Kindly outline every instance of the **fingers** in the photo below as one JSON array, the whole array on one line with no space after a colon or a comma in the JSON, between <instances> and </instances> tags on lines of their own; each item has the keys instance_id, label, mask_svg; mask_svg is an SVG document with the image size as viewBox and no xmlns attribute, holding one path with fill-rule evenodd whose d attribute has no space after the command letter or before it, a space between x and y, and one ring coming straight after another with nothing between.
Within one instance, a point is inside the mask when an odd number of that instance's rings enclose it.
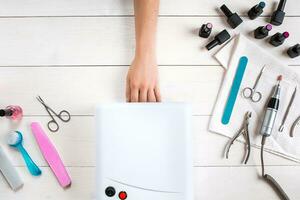
<instances>
[{"instance_id":1,"label":"fingers","mask_svg":"<svg viewBox=\"0 0 300 200\"><path fill-rule=\"evenodd\" d=\"M156 99L155 94L153 89L150 89L148 92L148 102L156 102Z\"/></svg>"},{"instance_id":2,"label":"fingers","mask_svg":"<svg viewBox=\"0 0 300 200\"><path fill-rule=\"evenodd\" d=\"M150 89L146 87L138 87L137 85L131 84L130 85L130 81L127 81L126 88L126 101L129 102L161 102L161 98L160 91L158 87L155 87L153 90L152 88Z\"/></svg>"},{"instance_id":3,"label":"fingers","mask_svg":"<svg viewBox=\"0 0 300 200\"><path fill-rule=\"evenodd\" d=\"M155 87L154 90L154 92L156 99L157 102L161 102L161 98L160 89L157 87Z\"/></svg>"},{"instance_id":4,"label":"fingers","mask_svg":"<svg viewBox=\"0 0 300 200\"><path fill-rule=\"evenodd\" d=\"M142 88L139 93L139 102L147 102L147 89L143 88Z\"/></svg>"},{"instance_id":5,"label":"fingers","mask_svg":"<svg viewBox=\"0 0 300 200\"><path fill-rule=\"evenodd\" d=\"M131 94L130 89L130 85L128 79L126 82L126 101L129 102L130 102L130 96Z\"/></svg>"},{"instance_id":6,"label":"fingers","mask_svg":"<svg viewBox=\"0 0 300 200\"><path fill-rule=\"evenodd\" d=\"M138 102L139 98L139 89L136 87L131 87L130 92L131 92L130 95L130 102Z\"/></svg>"}]
</instances>

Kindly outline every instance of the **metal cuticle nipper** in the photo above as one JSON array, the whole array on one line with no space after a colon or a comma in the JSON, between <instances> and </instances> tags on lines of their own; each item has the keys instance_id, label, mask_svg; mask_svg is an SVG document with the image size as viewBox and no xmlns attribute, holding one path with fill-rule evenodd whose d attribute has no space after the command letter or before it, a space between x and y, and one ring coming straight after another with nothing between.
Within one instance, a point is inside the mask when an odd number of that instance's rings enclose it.
<instances>
[{"instance_id":1,"label":"metal cuticle nipper","mask_svg":"<svg viewBox=\"0 0 300 200\"><path fill-rule=\"evenodd\" d=\"M248 111L245 115L245 118L242 127L234 136L229 142L226 148L226 158L227 160L229 156L229 152L231 147L236 139L241 135L243 135L246 143L246 148L245 157L243 163L246 164L247 164L248 161L250 156L251 146L250 141L249 128L248 130L249 123L252 113Z\"/></svg>"}]
</instances>

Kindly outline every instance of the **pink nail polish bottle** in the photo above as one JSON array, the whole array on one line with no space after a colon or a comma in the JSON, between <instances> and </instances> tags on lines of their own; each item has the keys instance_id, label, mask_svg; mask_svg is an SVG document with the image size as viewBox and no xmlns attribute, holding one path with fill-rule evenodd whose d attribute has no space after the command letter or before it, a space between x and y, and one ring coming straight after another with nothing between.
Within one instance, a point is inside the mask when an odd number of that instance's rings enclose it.
<instances>
[{"instance_id":1,"label":"pink nail polish bottle","mask_svg":"<svg viewBox=\"0 0 300 200\"><path fill-rule=\"evenodd\" d=\"M20 120L21 120L23 116L23 112L21 107L19 106L15 106L11 105L9 106L8 106L4 109L0 109L0 117L6 116L7 117L15 121Z\"/></svg>"}]
</instances>

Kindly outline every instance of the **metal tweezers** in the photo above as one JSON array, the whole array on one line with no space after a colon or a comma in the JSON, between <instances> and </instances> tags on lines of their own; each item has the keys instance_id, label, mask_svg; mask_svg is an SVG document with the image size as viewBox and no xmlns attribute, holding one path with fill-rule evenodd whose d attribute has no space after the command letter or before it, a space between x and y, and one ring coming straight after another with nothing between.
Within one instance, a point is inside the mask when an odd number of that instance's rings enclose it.
<instances>
[{"instance_id":1,"label":"metal tweezers","mask_svg":"<svg viewBox=\"0 0 300 200\"><path fill-rule=\"evenodd\" d=\"M245 150L245 158L243 162L245 164L247 164L248 160L250 156L251 146L250 142L249 129L248 130L249 123L252 113L248 111L245 115L245 118L241 129L234 136L229 142L226 148L226 159L228 159L230 149L236 139L241 135L243 135L246 143Z\"/></svg>"}]
</instances>

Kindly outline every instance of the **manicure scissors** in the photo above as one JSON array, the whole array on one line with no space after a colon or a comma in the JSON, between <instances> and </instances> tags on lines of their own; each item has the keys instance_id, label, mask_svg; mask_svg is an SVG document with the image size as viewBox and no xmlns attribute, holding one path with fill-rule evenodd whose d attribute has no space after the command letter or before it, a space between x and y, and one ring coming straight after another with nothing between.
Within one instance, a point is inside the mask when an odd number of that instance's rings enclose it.
<instances>
[{"instance_id":1,"label":"manicure scissors","mask_svg":"<svg viewBox=\"0 0 300 200\"><path fill-rule=\"evenodd\" d=\"M47 125L49 130L52 132L57 132L59 130L59 126L57 122L54 117L55 116L63 122L69 122L71 118L71 116L69 112L65 110L63 110L58 113L57 113L45 103L43 99L39 96L38 95L37 99L45 108L45 109L51 118Z\"/></svg>"},{"instance_id":2,"label":"manicure scissors","mask_svg":"<svg viewBox=\"0 0 300 200\"><path fill-rule=\"evenodd\" d=\"M264 70L265 70L265 65L261 70L255 82L253 87L251 88L252 87L247 87L243 89L242 94L244 98L249 99L253 102L259 102L261 100L262 96L261 92L257 91L256 92L256 88L260 80Z\"/></svg>"},{"instance_id":3,"label":"manicure scissors","mask_svg":"<svg viewBox=\"0 0 300 200\"><path fill-rule=\"evenodd\" d=\"M249 127L250 120L252 113L248 111L245 115L245 118L242 127L239 132L236 133L230 140L227 146L226 147L226 158L227 160L229 156L229 152L231 147L236 139L241 135L243 135L244 138L246 143L246 149L244 161L244 162L242 163L247 164L248 161L250 156L251 147L249 131L248 127Z\"/></svg>"}]
</instances>

